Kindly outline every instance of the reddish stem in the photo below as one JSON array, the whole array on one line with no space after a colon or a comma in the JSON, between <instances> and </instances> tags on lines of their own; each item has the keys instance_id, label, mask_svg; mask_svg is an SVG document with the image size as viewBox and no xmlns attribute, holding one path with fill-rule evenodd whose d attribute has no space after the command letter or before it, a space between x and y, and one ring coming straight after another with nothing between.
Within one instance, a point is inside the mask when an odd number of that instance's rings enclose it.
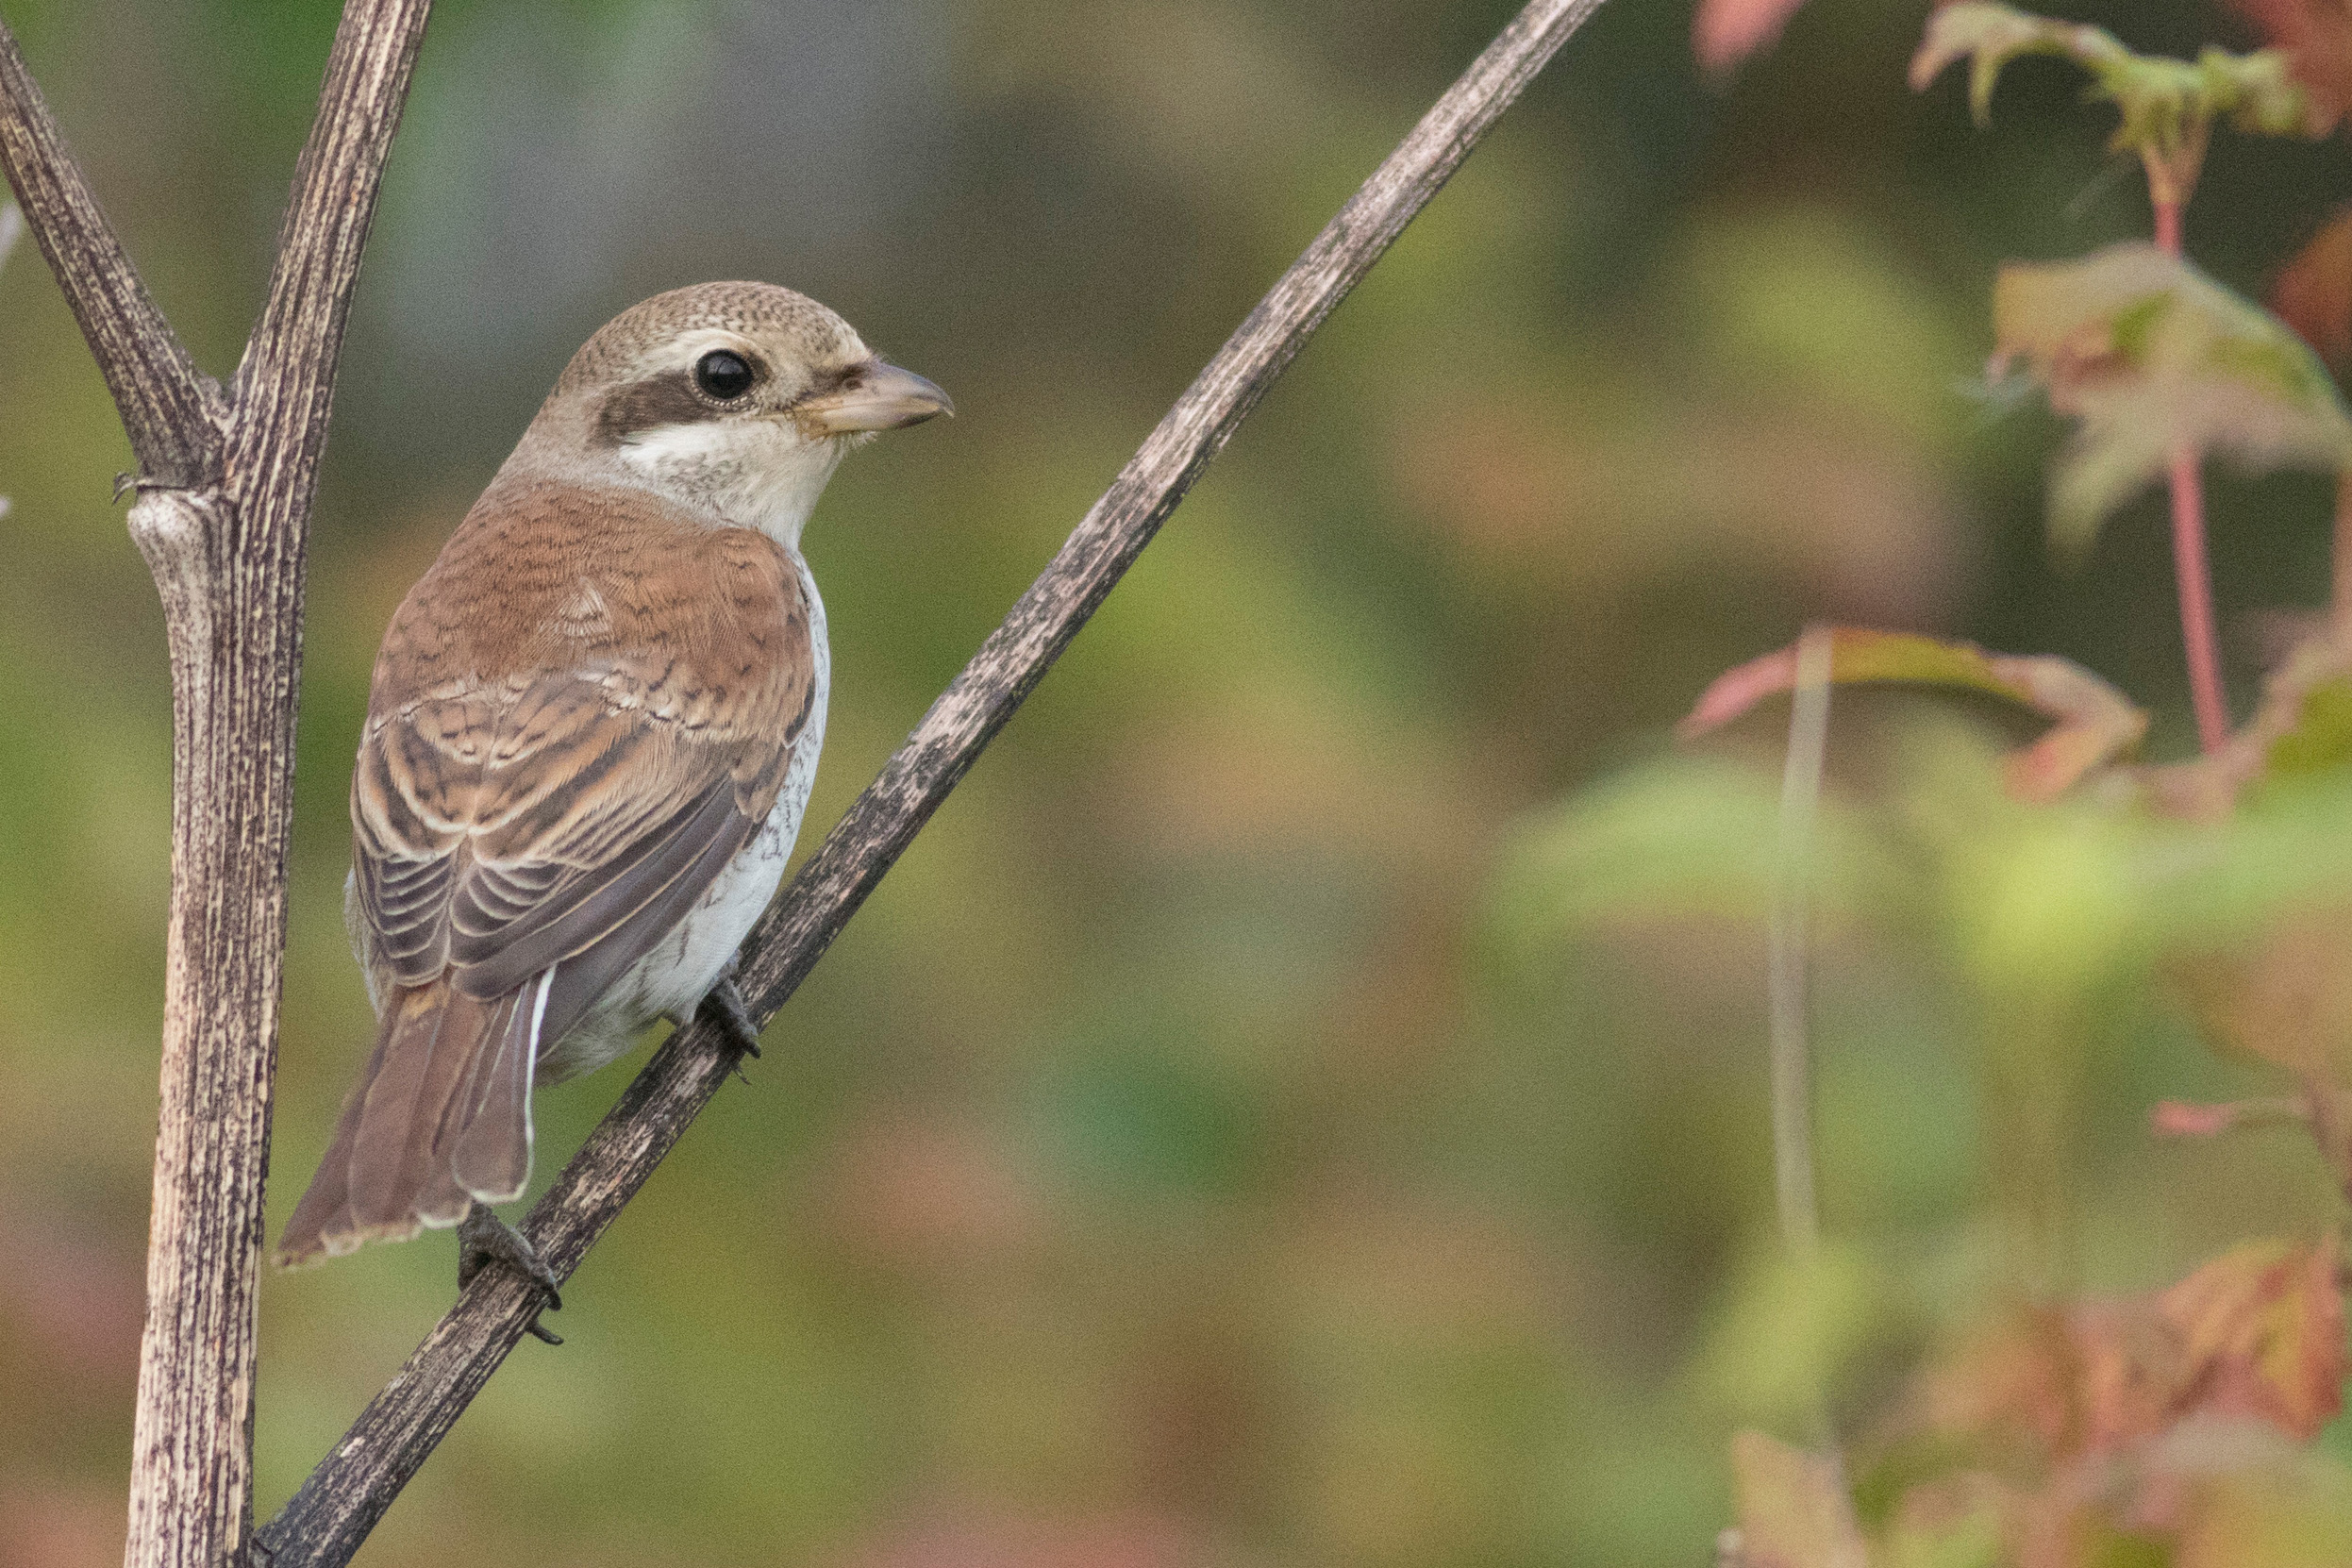
<instances>
[{"instance_id":1,"label":"reddish stem","mask_svg":"<svg viewBox=\"0 0 2352 1568\"><path fill-rule=\"evenodd\" d=\"M2170 475L2175 561L2181 621L2201 748L2210 755L2226 744L2230 730L2221 672L2206 550L2199 454L2183 446L2171 454Z\"/></svg>"},{"instance_id":2,"label":"reddish stem","mask_svg":"<svg viewBox=\"0 0 2352 1568\"><path fill-rule=\"evenodd\" d=\"M2227 701L2222 679L2207 549L2199 453L2186 445L2175 448L2170 457L2170 485L2176 574L2182 629L2201 749L2210 755L2227 743L2229 729ZM2148 158L2156 244L2169 256L2181 256L2183 202L2177 183L2157 158Z\"/></svg>"}]
</instances>

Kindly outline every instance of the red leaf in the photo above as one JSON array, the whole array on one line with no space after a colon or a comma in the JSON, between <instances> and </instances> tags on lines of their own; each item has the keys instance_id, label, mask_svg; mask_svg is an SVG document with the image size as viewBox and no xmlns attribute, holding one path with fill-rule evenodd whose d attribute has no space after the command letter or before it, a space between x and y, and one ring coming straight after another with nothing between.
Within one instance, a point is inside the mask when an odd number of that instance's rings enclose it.
<instances>
[{"instance_id":1,"label":"red leaf","mask_svg":"<svg viewBox=\"0 0 2352 1568\"><path fill-rule=\"evenodd\" d=\"M1775 41L1791 16L1805 0L1700 0L1693 23L1693 49L1701 67L1715 75L1728 72L1756 51Z\"/></svg>"},{"instance_id":2,"label":"red leaf","mask_svg":"<svg viewBox=\"0 0 2352 1568\"><path fill-rule=\"evenodd\" d=\"M2345 1314L2339 1276L2340 1254L2332 1238L2312 1248L2274 1241L2244 1243L2200 1268L2158 1298L2163 1314L2178 1333L2193 1370L2193 1408L2216 1414L2261 1419L2308 1443L2339 1411L2346 1372Z\"/></svg>"},{"instance_id":3,"label":"red leaf","mask_svg":"<svg viewBox=\"0 0 2352 1568\"><path fill-rule=\"evenodd\" d=\"M2339 362L2352 356L2352 207L2338 211L2279 272L2273 284L2270 300L2272 309L2327 360Z\"/></svg>"},{"instance_id":4,"label":"red leaf","mask_svg":"<svg viewBox=\"0 0 2352 1568\"><path fill-rule=\"evenodd\" d=\"M1831 679L1835 683L1910 682L1959 687L2010 698L2060 722L2040 741L2010 757L2006 779L2012 793L2027 800L2049 800L2062 793L2093 770L2136 743L2146 728L2147 717L2099 677L2067 660L2048 656L2024 657L1990 655L1972 644L1868 629L1840 628L1832 633ZM1678 728L1686 740L1719 726L1744 712L1764 697L1792 690L1796 676L1793 645L1737 667L1714 680Z\"/></svg>"},{"instance_id":5,"label":"red leaf","mask_svg":"<svg viewBox=\"0 0 2352 1568\"><path fill-rule=\"evenodd\" d=\"M2344 1306L2338 1273L2342 1253L2331 1239L2312 1247L2276 1240L2242 1244L2161 1293L2026 1310L1980 1338L1929 1376L1924 1411L1931 1426L1947 1433L2006 1434L2027 1440L2055 1465L2125 1453L2198 1415L2260 1421L2306 1442L2340 1410L2346 1367Z\"/></svg>"}]
</instances>

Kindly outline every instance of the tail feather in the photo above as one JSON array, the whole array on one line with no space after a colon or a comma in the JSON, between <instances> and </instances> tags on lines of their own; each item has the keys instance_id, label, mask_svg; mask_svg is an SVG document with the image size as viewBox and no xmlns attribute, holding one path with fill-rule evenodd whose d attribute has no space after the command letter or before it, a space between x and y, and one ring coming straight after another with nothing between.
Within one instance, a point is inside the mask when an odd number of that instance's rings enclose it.
<instances>
[{"instance_id":1,"label":"tail feather","mask_svg":"<svg viewBox=\"0 0 2352 1568\"><path fill-rule=\"evenodd\" d=\"M521 1193L531 1162L528 1101L536 1009L530 1006L546 982L540 976L515 993L484 1001L467 996L443 983L400 990L389 1000L365 1073L344 1108L335 1139L280 1240L276 1259L289 1266L351 1251L369 1240L406 1240L424 1227L455 1225L475 1198L502 1203Z\"/></svg>"},{"instance_id":2,"label":"tail feather","mask_svg":"<svg viewBox=\"0 0 2352 1568\"><path fill-rule=\"evenodd\" d=\"M479 1053L463 1120L453 1116L445 1142L448 1167L459 1185L475 1194L498 1193L497 1202L520 1194L528 1180L533 1141L530 1102L541 1022L553 969L525 987L519 997L510 999L511 1019L492 1048Z\"/></svg>"}]
</instances>

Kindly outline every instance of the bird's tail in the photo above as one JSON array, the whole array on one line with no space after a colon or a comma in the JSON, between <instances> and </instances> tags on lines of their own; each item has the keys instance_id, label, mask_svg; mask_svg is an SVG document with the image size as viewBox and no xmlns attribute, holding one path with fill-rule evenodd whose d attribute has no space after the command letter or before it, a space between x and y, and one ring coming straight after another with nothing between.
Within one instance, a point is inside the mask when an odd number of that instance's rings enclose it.
<instances>
[{"instance_id":1,"label":"bird's tail","mask_svg":"<svg viewBox=\"0 0 2352 1568\"><path fill-rule=\"evenodd\" d=\"M281 1237L275 1259L290 1267L353 1251L369 1240L409 1240L423 1226L445 1227L461 1220L474 1198L494 1204L518 1197L528 1180L532 1140L529 1103L539 1017L551 970L505 996L485 1000L466 995L443 981L395 990L385 1007L375 1043L360 1081L345 1104L334 1141Z\"/></svg>"}]
</instances>

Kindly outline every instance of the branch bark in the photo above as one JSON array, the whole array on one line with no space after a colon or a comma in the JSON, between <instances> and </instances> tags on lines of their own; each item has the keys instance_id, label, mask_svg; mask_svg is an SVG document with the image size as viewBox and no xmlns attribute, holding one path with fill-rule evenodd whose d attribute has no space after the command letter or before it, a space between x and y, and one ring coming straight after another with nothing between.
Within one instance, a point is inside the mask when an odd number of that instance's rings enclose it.
<instances>
[{"instance_id":1,"label":"branch bark","mask_svg":"<svg viewBox=\"0 0 2352 1568\"><path fill-rule=\"evenodd\" d=\"M1155 429L1047 566L746 939L739 982L760 1023L772 1017L1131 564L1287 364L1600 0L1533 0L1442 97L1274 286ZM259 1537L275 1568L341 1568L522 1336L540 1306L537 1293L509 1270L484 1270ZM522 1228L559 1278L567 1278L728 1076L736 1058L712 1028L699 1024L676 1032L655 1056L526 1219Z\"/></svg>"},{"instance_id":2,"label":"branch bark","mask_svg":"<svg viewBox=\"0 0 2352 1568\"><path fill-rule=\"evenodd\" d=\"M125 1562L132 1568L211 1568L245 1560L252 1528L252 1402L263 1194L278 1026L307 535L342 333L380 181L429 10L429 0L352 0L328 59L319 114L298 165L266 305L231 394L197 371L139 279L32 83L13 37L0 25L0 162L107 378L142 469L128 527L155 576L164 610L174 682L174 847L158 1129Z\"/></svg>"}]
</instances>

